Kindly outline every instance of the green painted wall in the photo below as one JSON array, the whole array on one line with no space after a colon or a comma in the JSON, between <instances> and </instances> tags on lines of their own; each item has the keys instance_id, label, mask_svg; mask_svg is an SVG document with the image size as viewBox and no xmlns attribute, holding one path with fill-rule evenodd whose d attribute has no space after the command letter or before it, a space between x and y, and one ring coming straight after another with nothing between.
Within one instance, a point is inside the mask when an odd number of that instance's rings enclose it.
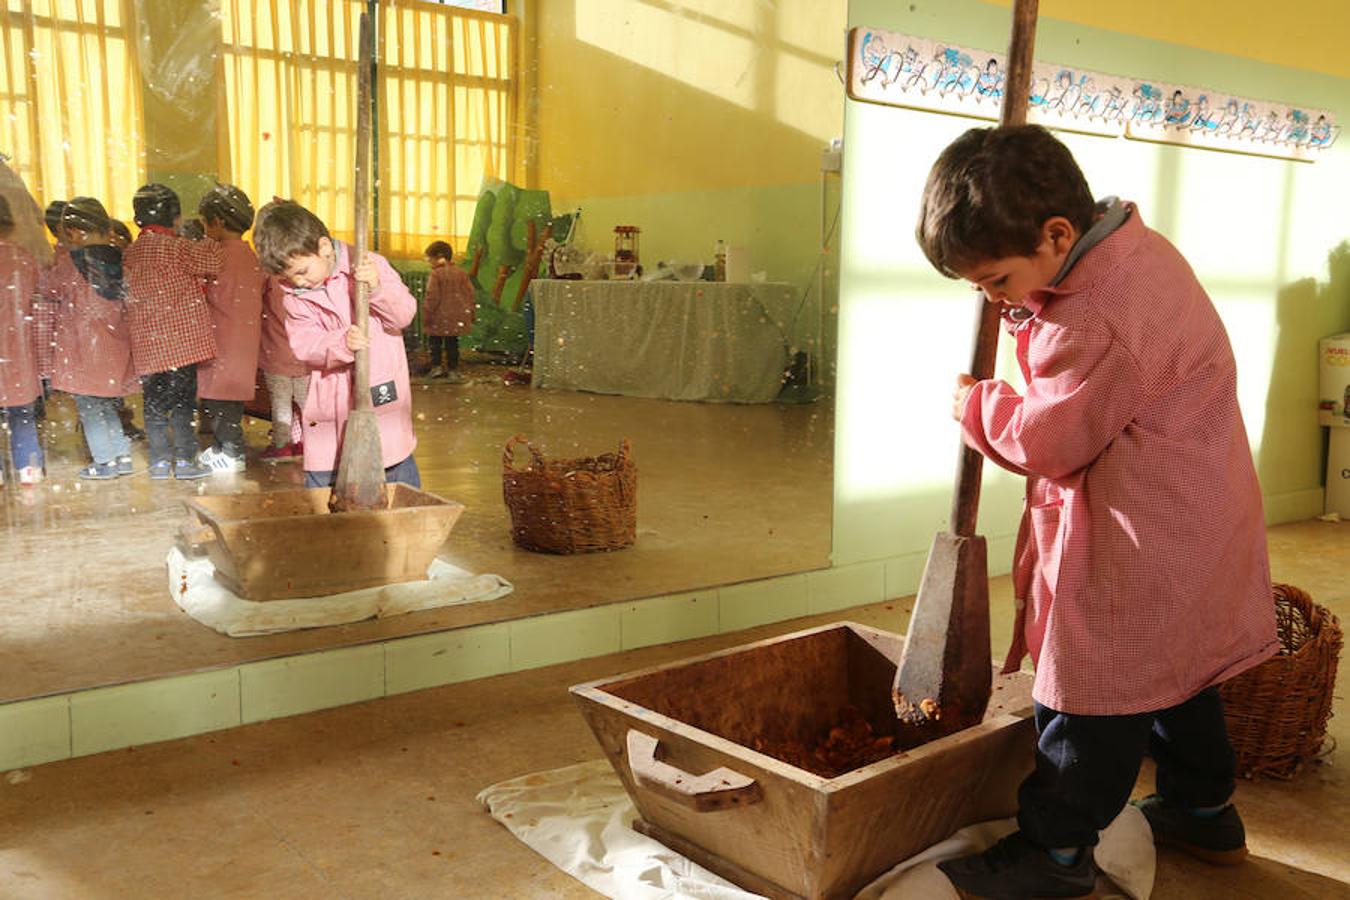
<instances>
[{"instance_id":1,"label":"green painted wall","mask_svg":"<svg viewBox=\"0 0 1350 900\"><path fill-rule=\"evenodd\" d=\"M834 563L846 564L920 551L946 523L959 434L947 413L953 377L968 366L970 334L976 303L967 287L936 276L913 244L912 225L927 168L944 146L976 121L851 102L846 104ZM1316 424L1316 338L1350 328L1350 260L1343 256L1328 270L1332 252L1350 233L1343 200L1350 195L1350 143L1343 141L1314 166L1085 136L1064 135L1098 195L1118 194L1138 202L1146 222L1165 233L1186 254L1221 311L1239 359L1240 398L1272 522L1306 518L1321 512L1322 435ZM1040 20L1036 57L1072 66L1207 86L1328 108L1350 120L1350 80L1051 19ZM1000 51L1007 41L1008 9L975 0L851 0L848 24L894 30ZM1021 481L987 467L980 532L1004 541L1015 532L1020 509ZM1011 378L1011 347L1001 346L1001 373ZM1009 560L991 553L991 569L1006 571ZM1215 497L1214 516L1223 517L1223 498Z\"/></svg>"}]
</instances>

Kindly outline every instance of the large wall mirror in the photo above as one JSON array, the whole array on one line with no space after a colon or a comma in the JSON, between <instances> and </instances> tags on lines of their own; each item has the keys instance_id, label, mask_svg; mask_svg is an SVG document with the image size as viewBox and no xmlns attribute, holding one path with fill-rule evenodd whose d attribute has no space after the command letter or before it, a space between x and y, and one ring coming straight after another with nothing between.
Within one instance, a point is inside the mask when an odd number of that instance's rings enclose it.
<instances>
[{"instance_id":1,"label":"large wall mirror","mask_svg":"<svg viewBox=\"0 0 1350 900\"><path fill-rule=\"evenodd\" d=\"M0 703L389 638L700 589L829 566L831 547L837 242L843 89L835 73L846 21L844 0L766 4L749 0L540 0L503 4L328 0L11 0L0 5L0 151L5 157L3 189L15 220L6 241L27 247L40 267L53 265L56 237L34 213L77 197L93 197L139 241L132 198L140 184L162 183L178 194L185 222L217 182L239 186L257 207L279 196L311 208L342 242L352 237L358 15L372 9L376 20L373 242L420 301L428 283L427 245L444 240L475 286L476 324L459 339L458 369L431 357L431 326L421 314L404 332L423 489L468 507L439 554L449 564L509 580L509 596L336 626L237 639L216 633L179 609L165 563L186 520L185 499L297 489L303 481L302 462L261 458L273 443L267 402L244 416L245 468L191 480L150 478L142 387L127 384L123 413L132 473L86 479L93 444L74 397L51 378L35 416L44 477L33 478L23 425L11 414L6 432L0 561ZM639 472L637 543L615 552L549 556L516 548L502 495L504 447L519 433L549 457L591 457L629 444ZM10 337L27 329L37 353L53 334L19 295L0 297ZM346 549L302 539L302 552L339 561ZM66 345L63 365L85 364L98 345ZM0 271L0 284L27 284L11 271Z\"/></svg>"}]
</instances>

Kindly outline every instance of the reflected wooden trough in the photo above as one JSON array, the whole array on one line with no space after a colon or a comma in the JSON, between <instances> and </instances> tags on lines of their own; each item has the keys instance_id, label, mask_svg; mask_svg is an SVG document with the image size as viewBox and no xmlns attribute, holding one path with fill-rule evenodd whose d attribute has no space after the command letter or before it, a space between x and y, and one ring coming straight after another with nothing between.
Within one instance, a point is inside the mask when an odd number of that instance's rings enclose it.
<instances>
[{"instance_id":1,"label":"reflected wooden trough","mask_svg":"<svg viewBox=\"0 0 1350 900\"><path fill-rule=\"evenodd\" d=\"M853 623L840 623L763 641L698 658L572 687L573 696L640 813L635 828L748 890L776 898L846 898L897 863L972 823L1008 816L1016 810L1016 788L1032 767L1035 742L1029 675L995 676L993 700L981 724L922 744L923 734L902 731L889 698L903 637ZM862 713L876 735L891 735L909 749L829 779L752 749L818 742L851 709Z\"/></svg>"},{"instance_id":2,"label":"reflected wooden trough","mask_svg":"<svg viewBox=\"0 0 1350 900\"><path fill-rule=\"evenodd\" d=\"M386 485L389 506L382 510L334 513L328 512L329 488L320 488L200 497L183 501L189 511L210 533L210 539L199 542L215 567L215 577L238 596L255 601L324 596L353 590L425 579L431 562L465 508L462 504L401 484Z\"/></svg>"}]
</instances>

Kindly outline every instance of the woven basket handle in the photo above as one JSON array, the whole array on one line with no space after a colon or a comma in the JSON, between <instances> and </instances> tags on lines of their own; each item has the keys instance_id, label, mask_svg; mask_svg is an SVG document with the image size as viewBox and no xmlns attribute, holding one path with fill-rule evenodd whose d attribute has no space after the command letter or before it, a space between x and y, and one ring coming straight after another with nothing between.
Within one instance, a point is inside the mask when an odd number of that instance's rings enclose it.
<instances>
[{"instance_id":1,"label":"woven basket handle","mask_svg":"<svg viewBox=\"0 0 1350 900\"><path fill-rule=\"evenodd\" d=\"M626 437L621 440L617 461L620 466L627 462L631 454L631 447L630 440Z\"/></svg>"},{"instance_id":2,"label":"woven basket handle","mask_svg":"<svg viewBox=\"0 0 1350 900\"><path fill-rule=\"evenodd\" d=\"M524 444L532 455L534 465L542 472L546 471L546 461L541 452L523 435L518 434L510 438L504 447L502 461L504 470L510 471L514 469L514 450L517 445Z\"/></svg>"}]
</instances>

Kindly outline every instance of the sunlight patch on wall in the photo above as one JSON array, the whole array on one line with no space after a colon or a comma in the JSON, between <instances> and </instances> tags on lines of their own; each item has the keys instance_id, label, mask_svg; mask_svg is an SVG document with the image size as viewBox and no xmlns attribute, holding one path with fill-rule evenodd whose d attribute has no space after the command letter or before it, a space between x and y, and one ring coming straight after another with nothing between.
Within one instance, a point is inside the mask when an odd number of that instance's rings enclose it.
<instances>
[{"instance_id":1,"label":"sunlight patch on wall","mask_svg":"<svg viewBox=\"0 0 1350 900\"><path fill-rule=\"evenodd\" d=\"M1267 399L1273 380L1281 376L1275 369L1275 349L1279 331L1270 289L1259 287L1249 291L1210 291L1211 296L1226 329L1237 361L1238 377L1237 390L1239 403L1253 453L1259 457L1265 425ZM1307 365L1314 365L1316 348L1310 345L1307 355ZM1313 410L1309 408L1309 421L1313 420Z\"/></svg>"},{"instance_id":2,"label":"sunlight patch on wall","mask_svg":"<svg viewBox=\"0 0 1350 900\"><path fill-rule=\"evenodd\" d=\"M838 99L840 88L830 65L819 63L788 53L777 53L775 59L776 71L774 80L776 116L781 123L819 139L824 143L839 136L840 126Z\"/></svg>"},{"instance_id":3,"label":"sunlight patch on wall","mask_svg":"<svg viewBox=\"0 0 1350 900\"><path fill-rule=\"evenodd\" d=\"M639 3L624 3L622 16L615 15L615 4L610 0L575 0L576 39L747 109L754 109L756 97L756 56L759 51L751 39L718 26L684 16L679 8L664 9Z\"/></svg>"}]
</instances>

